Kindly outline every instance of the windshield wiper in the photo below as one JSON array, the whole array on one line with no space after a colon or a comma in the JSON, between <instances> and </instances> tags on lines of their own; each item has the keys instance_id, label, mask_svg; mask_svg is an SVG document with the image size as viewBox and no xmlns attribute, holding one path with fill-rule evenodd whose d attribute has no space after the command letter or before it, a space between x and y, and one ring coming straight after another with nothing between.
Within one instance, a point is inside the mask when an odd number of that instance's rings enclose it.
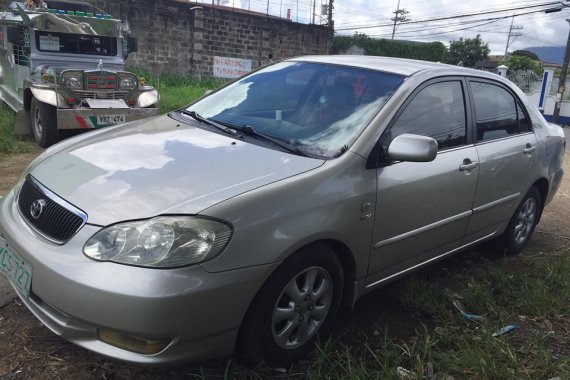
<instances>
[{"instance_id":1,"label":"windshield wiper","mask_svg":"<svg viewBox=\"0 0 570 380\"><path fill-rule=\"evenodd\" d=\"M245 125L241 127L237 126L231 126L240 131L245 135L258 138L272 143L291 153L307 157L308 155L297 146L279 138L257 131L252 127L248 125Z\"/></svg>"},{"instance_id":2,"label":"windshield wiper","mask_svg":"<svg viewBox=\"0 0 570 380\"><path fill-rule=\"evenodd\" d=\"M226 126L206 118L206 117L202 116L194 111L189 111L184 109L180 111L182 114L187 115L200 122L215 128L227 134L231 135L235 137L240 137L236 130L236 128L230 128Z\"/></svg>"}]
</instances>

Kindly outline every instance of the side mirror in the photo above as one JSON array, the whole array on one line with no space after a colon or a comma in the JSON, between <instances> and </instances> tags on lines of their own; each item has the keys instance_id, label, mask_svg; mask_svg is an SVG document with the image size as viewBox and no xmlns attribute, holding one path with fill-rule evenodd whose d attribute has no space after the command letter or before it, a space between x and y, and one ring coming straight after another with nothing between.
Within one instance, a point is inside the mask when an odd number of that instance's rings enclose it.
<instances>
[{"instance_id":1,"label":"side mirror","mask_svg":"<svg viewBox=\"0 0 570 380\"><path fill-rule=\"evenodd\" d=\"M127 37L127 54L134 53L138 51L138 42L136 38L132 37Z\"/></svg>"},{"instance_id":2,"label":"side mirror","mask_svg":"<svg viewBox=\"0 0 570 380\"><path fill-rule=\"evenodd\" d=\"M424 162L433 161L437 155L438 147L437 141L434 139L429 137L411 134L403 134L398 136L392 141L388 147L388 155L390 159L397 161Z\"/></svg>"},{"instance_id":3,"label":"side mirror","mask_svg":"<svg viewBox=\"0 0 570 380\"><path fill-rule=\"evenodd\" d=\"M20 37L20 32L18 27L11 26L7 28L7 40L8 42L16 45L20 45L21 38Z\"/></svg>"}]
</instances>

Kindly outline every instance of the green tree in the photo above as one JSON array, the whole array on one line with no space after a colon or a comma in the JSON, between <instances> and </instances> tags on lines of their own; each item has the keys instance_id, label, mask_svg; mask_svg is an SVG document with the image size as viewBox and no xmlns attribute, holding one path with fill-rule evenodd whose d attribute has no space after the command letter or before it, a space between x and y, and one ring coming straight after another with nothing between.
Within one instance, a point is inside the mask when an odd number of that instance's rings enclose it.
<instances>
[{"instance_id":1,"label":"green tree","mask_svg":"<svg viewBox=\"0 0 570 380\"><path fill-rule=\"evenodd\" d=\"M443 61L448 50L442 42L433 42L427 43L411 41L376 39L370 37L362 33L356 33L352 36L335 36L333 40L333 52L336 54L345 52L353 46L363 49L366 55L407 58L430 61Z\"/></svg>"},{"instance_id":2,"label":"green tree","mask_svg":"<svg viewBox=\"0 0 570 380\"><path fill-rule=\"evenodd\" d=\"M539 57L534 53L530 51L526 50L516 50L512 52L511 51L510 56L520 56L527 57L535 61L540 61Z\"/></svg>"},{"instance_id":3,"label":"green tree","mask_svg":"<svg viewBox=\"0 0 570 380\"><path fill-rule=\"evenodd\" d=\"M474 67L478 62L486 59L490 51L488 44L483 42L479 34L473 39L468 38L451 41L446 61L451 64L455 65L462 64L467 67Z\"/></svg>"},{"instance_id":4,"label":"green tree","mask_svg":"<svg viewBox=\"0 0 570 380\"><path fill-rule=\"evenodd\" d=\"M536 75L541 75L542 69L535 61L530 58L526 56L512 55L509 59L505 64L508 68L508 72L510 73L518 71L533 71Z\"/></svg>"}]
</instances>

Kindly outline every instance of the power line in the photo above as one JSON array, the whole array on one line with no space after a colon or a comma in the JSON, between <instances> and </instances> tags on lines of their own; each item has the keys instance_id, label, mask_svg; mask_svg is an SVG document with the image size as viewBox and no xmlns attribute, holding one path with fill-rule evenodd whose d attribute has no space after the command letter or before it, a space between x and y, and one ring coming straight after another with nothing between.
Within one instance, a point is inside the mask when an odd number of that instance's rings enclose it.
<instances>
[{"instance_id":1,"label":"power line","mask_svg":"<svg viewBox=\"0 0 570 380\"><path fill-rule=\"evenodd\" d=\"M456 22L445 25L437 24L439 25L428 26L415 29L410 29L399 32L399 36L406 36L406 35L419 33L436 29L439 30L444 29L451 28L455 26L462 26L462 28L449 31L450 32L458 31L486 25L491 23L487 20L472 20L468 21ZM369 37L385 36L389 36L391 33L386 32L384 33L370 34ZM491 20L493 23L501 20L505 18L503 17ZM448 33L448 31L442 31L432 35L436 35L444 33ZM476 23L477 25L467 27L463 27L467 24L475 24Z\"/></svg>"},{"instance_id":2,"label":"power line","mask_svg":"<svg viewBox=\"0 0 570 380\"><path fill-rule=\"evenodd\" d=\"M513 17L510 15L506 16L499 16L492 18L481 19L477 20L466 21L471 23L478 22L483 22L482 24L456 29L438 32L439 33L425 34L417 37L422 37L440 35L458 32L458 31L467 30L502 20L507 19ZM417 33L422 31L427 30L433 29L433 27L427 27L425 28L420 28L413 30L404 31L400 32L400 35L404 35L411 33ZM515 15L518 17L538 12L540 11L530 11ZM389 36L388 32L384 33L372 35L375 36ZM459 22L455 25L460 24ZM441 28L446 28L445 26Z\"/></svg>"},{"instance_id":3,"label":"power line","mask_svg":"<svg viewBox=\"0 0 570 380\"><path fill-rule=\"evenodd\" d=\"M480 24L462 28L445 31L440 32L436 33L432 33L417 35L418 38L422 38L424 37L442 35L446 34L455 33L459 31L469 30L470 29L478 27L497 22L498 20L492 20L490 21L484 22ZM378 37L383 35L373 35L374 37ZM412 33L411 31L407 33Z\"/></svg>"},{"instance_id":4,"label":"power line","mask_svg":"<svg viewBox=\"0 0 570 380\"><path fill-rule=\"evenodd\" d=\"M429 19L412 21L407 22L408 25L411 24L423 23L437 21L442 21L452 19L465 18L484 15L521 10L540 7L555 6L566 6L559 1L536 5L532 5L520 7L511 8L499 10L486 11L475 13L452 16L441 17ZM389 24L363 25L344 28L338 28L337 31L353 30L374 28L379 27L388 27L393 25L391 23ZM533 12L542 12L548 9L540 9Z\"/></svg>"}]
</instances>

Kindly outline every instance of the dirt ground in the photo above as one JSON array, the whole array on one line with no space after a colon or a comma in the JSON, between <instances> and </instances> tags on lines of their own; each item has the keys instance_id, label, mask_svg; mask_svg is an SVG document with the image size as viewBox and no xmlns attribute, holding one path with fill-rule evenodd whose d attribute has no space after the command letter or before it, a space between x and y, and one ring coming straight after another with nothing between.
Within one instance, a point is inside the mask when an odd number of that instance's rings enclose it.
<instances>
[{"instance_id":1,"label":"dirt ground","mask_svg":"<svg viewBox=\"0 0 570 380\"><path fill-rule=\"evenodd\" d=\"M0 309L0 346L2 350L0 357L0 379L43 379L47 378L60 379L126 379L130 378L145 379L164 379L187 378L192 376L214 378L235 378L250 377L247 369L234 359L229 368L227 359L210 361L199 366L194 365L174 368L154 369L136 367L117 362L77 347L63 340L44 327L18 300L16 298ZM402 308L389 289L384 288L370 294L359 301L352 313L342 316L339 321L338 334L350 335L352 340L374 333L377 327L390 325L392 334L400 332L404 336L416 327L420 316L407 314ZM531 241L522 255L536 255L570 246L570 219L568 215L570 208L570 155L567 151L564 164L566 174L561 187L552 203L547 207ZM0 159L0 195L8 191L17 180L23 169L41 151L35 147L31 153L10 156ZM429 269L442 276L465 271L479 259L481 253L477 248L435 265L435 269ZM564 352L570 353L570 337L566 337ZM301 363L299 367L300 372L309 365Z\"/></svg>"}]
</instances>

